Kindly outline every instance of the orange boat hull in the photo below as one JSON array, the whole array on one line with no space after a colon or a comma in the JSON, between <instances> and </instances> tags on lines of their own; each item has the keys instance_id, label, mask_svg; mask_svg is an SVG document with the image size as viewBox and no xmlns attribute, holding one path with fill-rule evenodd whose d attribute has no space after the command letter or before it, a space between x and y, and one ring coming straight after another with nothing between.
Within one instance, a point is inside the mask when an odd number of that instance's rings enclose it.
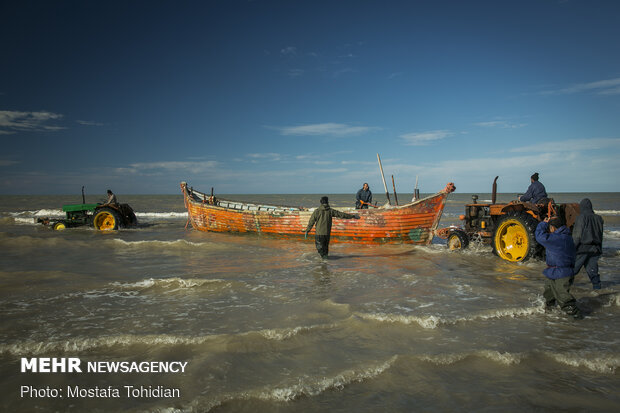
<instances>
[{"instance_id":1,"label":"orange boat hull","mask_svg":"<svg viewBox=\"0 0 620 413\"><path fill-rule=\"evenodd\" d=\"M406 205L386 208L368 209L349 211L360 215L360 220L333 218L331 240L335 242L347 242L364 244L389 243L430 244L434 231L437 227L443 211L448 192L444 191ZM187 188L186 183L181 183L189 221L194 229L205 231L240 233L259 233L270 234L281 237L303 237L309 219L313 211L296 208L275 207L241 203L223 200L210 204L205 195ZM233 204L237 209L231 208Z\"/></svg>"}]
</instances>

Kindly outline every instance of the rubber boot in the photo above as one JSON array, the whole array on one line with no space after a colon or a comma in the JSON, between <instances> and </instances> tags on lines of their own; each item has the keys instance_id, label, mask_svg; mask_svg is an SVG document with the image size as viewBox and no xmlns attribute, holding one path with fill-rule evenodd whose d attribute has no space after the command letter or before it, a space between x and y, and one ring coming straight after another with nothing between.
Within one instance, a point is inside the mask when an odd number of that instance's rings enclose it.
<instances>
[{"instance_id":1,"label":"rubber boot","mask_svg":"<svg viewBox=\"0 0 620 413\"><path fill-rule=\"evenodd\" d=\"M580 309L574 304L569 304L563 308L563 311L568 315L574 318L575 319L582 319L584 318L582 313Z\"/></svg>"}]
</instances>

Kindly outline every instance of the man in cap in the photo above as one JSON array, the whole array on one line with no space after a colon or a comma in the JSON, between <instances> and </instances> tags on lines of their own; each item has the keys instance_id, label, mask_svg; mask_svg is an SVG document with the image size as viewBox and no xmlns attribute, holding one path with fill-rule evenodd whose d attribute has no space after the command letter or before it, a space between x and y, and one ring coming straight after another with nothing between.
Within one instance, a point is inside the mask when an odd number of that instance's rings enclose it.
<instances>
[{"instance_id":1,"label":"man in cap","mask_svg":"<svg viewBox=\"0 0 620 413\"><path fill-rule=\"evenodd\" d=\"M322 258L326 258L328 254L328 251L333 217L348 219L359 219L360 216L341 212L334 209L330 208L327 196L323 196L320 200L320 206L314 211L309 220L305 233L305 238L316 223L315 236L315 243L318 253Z\"/></svg>"}]
</instances>

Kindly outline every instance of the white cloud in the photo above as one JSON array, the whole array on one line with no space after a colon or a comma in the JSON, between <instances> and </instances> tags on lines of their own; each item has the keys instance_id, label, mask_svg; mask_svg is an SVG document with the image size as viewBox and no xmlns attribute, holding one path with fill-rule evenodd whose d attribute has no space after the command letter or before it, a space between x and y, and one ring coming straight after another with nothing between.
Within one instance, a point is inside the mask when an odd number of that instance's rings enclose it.
<instances>
[{"instance_id":1,"label":"white cloud","mask_svg":"<svg viewBox=\"0 0 620 413\"><path fill-rule=\"evenodd\" d=\"M578 151L595 150L609 148L620 148L620 138L593 138L589 139L574 139L552 142L542 142L538 144L510 149L513 152L527 152L531 153L544 152L571 152Z\"/></svg>"},{"instance_id":2,"label":"white cloud","mask_svg":"<svg viewBox=\"0 0 620 413\"><path fill-rule=\"evenodd\" d=\"M528 125L523 123L522 124L518 124L507 122L509 121L501 120L497 120L495 121L481 122L475 123L476 126L492 128L497 127L497 128L510 129L514 129L524 127Z\"/></svg>"},{"instance_id":3,"label":"white cloud","mask_svg":"<svg viewBox=\"0 0 620 413\"><path fill-rule=\"evenodd\" d=\"M9 111L0 111L0 134L13 134L22 131L55 131L64 129L64 127L49 125L48 122L61 119L63 115L50 112L31 112Z\"/></svg>"},{"instance_id":4,"label":"white cloud","mask_svg":"<svg viewBox=\"0 0 620 413\"><path fill-rule=\"evenodd\" d=\"M407 145L416 145L414 146L426 145L433 141L440 140L454 135L454 133L450 131L446 130L434 130L436 131L431 131L416 133L411 133L400 135L400 138L404 139Z\"/></svg>"},{"instance_id":5,"label":"white cloud","mask_svg":"<svg viewBox=\"0 0 620 413\"><path fill-rule=\"evenodd\" d=\"M594 92L600 95L611 95L620 94L620 78L615 78L598 81L578 84L565 88L554 90L543 91L542 94L548 95L571 94L586 92Z\"/></svg>"},{"instance_id":6,"label":"white cloud","mask_svg":"<svg viewBox=\"0 0 620 413\"><path fill-rule=\"evenodd\" d=\"M294 78L300 77L304 75L305 71L304 69L290 69L288 72L289 77Z\"/></svg>"},{"instance_id":7,"label":"white cloud","mask_svg":"<svg viewBox=\"0 0 620 413\"><path fill-rule=\"evenodd\" d=\"M297 52L297 48L293 46L289 46L282 49L281 49L280 53L283 55L295 55Z\"/></svg>"},{"instance_id":8,"label":"white cloud","mask_svg":"<svg viewBox=\"0 0 620 413\"><path fill-rule=\"evenodd\" d=\"M81 125L88 126L103 126L103 123L88 121L81 120L77 120L76 122Z\"/></svg>"},{"instance_id":9,"label":"white cloud","mask_svg":"<svg viewBox=\"0 0 620 413\"><path fill-rule=\"evenodd\" d=\"M0 167L5 166L10 166L18 163L20 162L9 160L0 160Z\"/></svg>"},{"instance_id":10,"label":"white cloud","mask_svg":"<svg viewBox=\"0 0 620 413\"><path fill-rule=\"evenodd\" d=\"M218 161L206 161L202 162L194 161L163 161L161 162L135 163L126 168L118 168L116 172L145 174L156 175L164 171L168 173L172 171L199 173L215 169L218 165Z\"/></svg>"},{"instance_id":11,"label":"white cloud","mask_svg":"<svg viewBox=\"0 0 620 413\"><path fill-rule=\"evenodd\" d=\"M332 123L323 123L319 124L314 124L290 127L282 127L278 128L282 135L318 136L333 136L338 137L358 135L377 129L373 127L357 126L351 126L346 124Z\"/></svg>"},{"instance_id":12,"label":"white cloud","mask_svg":"<svg viewBox=\"0 0 620 413\"><path fill-rule=\"evenodd\" d=\"M254 160L280 161L282 159L282 155L278 153L250 153L245 156Z\"/></svg>"}]
</instances>

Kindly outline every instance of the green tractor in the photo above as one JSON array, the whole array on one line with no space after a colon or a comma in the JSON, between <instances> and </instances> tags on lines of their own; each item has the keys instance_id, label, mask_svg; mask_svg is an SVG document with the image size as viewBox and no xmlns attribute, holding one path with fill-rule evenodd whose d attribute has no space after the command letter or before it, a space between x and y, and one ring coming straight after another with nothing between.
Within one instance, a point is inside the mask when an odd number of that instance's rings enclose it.
<instances>
[{"instance_id":1,"label":"green tractor","mask_svg":"<svg viewBox=\"0 0 620 413\"><path fill-rule=\"evenodd\" d=\"M45 225L49 225L53 230L61 230L67 228L82 226L91 226L96 229L104 231L130 227L137 225L137 219L133 210L129 204L85 204L84 191L82 187L82 204L75 204L63 205L62 209L66 214L65 219L53 220L46 218L40 218L36 221Z\"/></svg>"}]
</instances>

